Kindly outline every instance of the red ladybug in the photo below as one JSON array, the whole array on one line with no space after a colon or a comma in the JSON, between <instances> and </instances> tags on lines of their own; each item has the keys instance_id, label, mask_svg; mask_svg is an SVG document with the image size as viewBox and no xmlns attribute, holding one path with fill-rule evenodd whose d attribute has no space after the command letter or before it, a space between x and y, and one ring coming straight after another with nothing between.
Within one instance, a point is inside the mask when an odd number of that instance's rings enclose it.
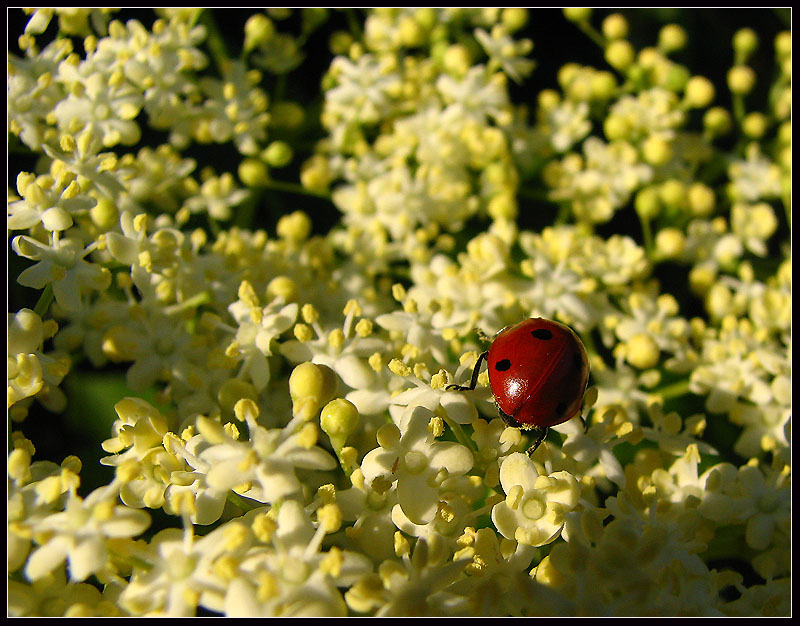
<instances>
[{"instance_id":1,"label":"red ladybug","mask_svg":"<svg viewBox=\"0 0 800 626\"><path fill-rule=\"evenodd\" d=\"M489 349L478 357L468 386L450 385L447 389L470 390L475 388L483 359L488 361L489 382L500 415L508 425L525 430L537 431L537 439L527 452L531 455L545 438L548 427L563 423L580 414L589 375L588 359L586 349L577 334L561 323L541 318L531 318L500 331L494 338Z\"/></svg>"}]
</instances>

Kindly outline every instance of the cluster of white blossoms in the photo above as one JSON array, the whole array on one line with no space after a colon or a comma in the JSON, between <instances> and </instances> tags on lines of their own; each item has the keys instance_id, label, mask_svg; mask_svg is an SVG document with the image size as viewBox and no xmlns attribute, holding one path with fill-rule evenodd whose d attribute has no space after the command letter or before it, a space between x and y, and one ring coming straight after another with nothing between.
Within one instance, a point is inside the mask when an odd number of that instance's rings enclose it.
<instances>
[{"instance_id":1,"label":"cluster of white blossoms","mask_svg":"<svg viewBox=\"0 0 800 626\"><path fill-rule=\"evenodd\" d=\"M277 616L790 615L791 530L791 33L743 28L733 34L725 78L719 84L679 62L694 33L666 23L652 46L638 49L628 40L629 20L656 20L646 9L598 15L589 9L451 8L157 10L150 20L122 9L39 9L13 10L21 29L8 64L9 187L8 236L14 262L8 328L8 612L15 616ZM591 377L580 417L555 426L531 455L531 435L500 420L485 371L472 391L461 391L492 334L530 316L571 325L587 348ZM95 434L100 467L85 467L65 437L57 459L42 458L41 423L61 434L65 411ZM580 65L557 41L532 41L532 23L558 19L595 51L596 65ZM86 375L103 371L117 383L101 413L86 401ZM554 86L536 82L543 60L556 69ZM772 61L770 81L753 67Z\"/></svg>"}]
</instances>

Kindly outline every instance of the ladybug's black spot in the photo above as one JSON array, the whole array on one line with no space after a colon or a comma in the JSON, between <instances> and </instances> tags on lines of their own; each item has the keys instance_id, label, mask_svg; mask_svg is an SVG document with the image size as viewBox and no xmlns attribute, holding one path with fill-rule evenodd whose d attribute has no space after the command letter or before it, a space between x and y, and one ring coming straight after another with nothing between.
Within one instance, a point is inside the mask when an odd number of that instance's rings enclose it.
<instances>
[{"instance_id":1,"label":"ladybug's black spot","mask_svg":"<svg viewBox=\"0 0 800 626\"><path fill-rule=\"evenodd\" d=\"M582 357L579 353L576 352L573 357L573 363L576 368L580 370L582 370L584 363Z\"/></svg>"},{"instance_id":2,"label":"ladybug's black spot","mask_svg":"<svg viewBox=\"0 0 800 626\"><path fill-rule=\"evenodd\" d=\"M564 413L565 413L567 408L567 404L564 402L562 402L557 405L555 409L557 417L559 418L563 417Z\"/></svg>"},{"instance_id":3,"label":"ladybug's black spot","mask_svg":"<svg viewBox=\"0 0 800 626\"><path fill-rule=\"evenodd\" d=\"M498 361L495 365L495 369L498 371L505 371L509 369L511 365L511 363L509 359L503 359Z\"/></svg>"},{"instance_id":4,"label":"ladybug's black spot","mask_svg":"<svg viewBox=\"0 0 800 626\"><path fill-rule=\"evenodd\" d=\"M553 335L551 331L545 328L541 328L532 331L531 333L534 338L542 340L550 340Z\"/></svg>"}]
</instances>

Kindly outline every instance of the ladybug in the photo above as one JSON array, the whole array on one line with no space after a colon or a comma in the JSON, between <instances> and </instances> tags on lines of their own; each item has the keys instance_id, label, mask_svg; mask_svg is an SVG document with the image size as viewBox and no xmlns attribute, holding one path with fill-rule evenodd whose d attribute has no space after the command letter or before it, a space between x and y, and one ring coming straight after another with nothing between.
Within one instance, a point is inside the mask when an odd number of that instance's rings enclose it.
<instances>
[{"instance_id":1,"label":"ladybug","mask_svg":"<svg viewBox=\"0 0 800 626\"><path fill-rule=\"evenodd\" d=\"M488 350L480 354L474 367L469 386L449 385L447 389L470 390L475 388L483 360L487 360L489 381L500 416L510 426L536 432L537 439L528 450L529 455L535 451L544 439L550 426L561 424L581 413L589 375L588 357L584 345L575 332L561 323L541 318L530 318L500 331L494 338Z\"/></svg>"}]
</instances>

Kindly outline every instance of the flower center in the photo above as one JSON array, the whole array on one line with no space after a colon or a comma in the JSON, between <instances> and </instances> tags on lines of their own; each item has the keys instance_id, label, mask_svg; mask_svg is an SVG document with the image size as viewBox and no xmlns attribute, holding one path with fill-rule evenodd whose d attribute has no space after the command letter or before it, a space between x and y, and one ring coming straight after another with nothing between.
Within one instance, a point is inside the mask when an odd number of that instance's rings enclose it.
<instances>
[{"instance_id":1,"label":"flower center","mask_svg":"<svg viewBox=\"0 0 800 626\"><path fill-rule=\"evenodd\" d=\"M546 510L545 502L535 496L530 497L526 498L522 505L522 512L528 519L537 520L543 516Z\"/></svg>"},{"instance_id":2,"label":"flower center","mask_svg":"<svg viewBox=\"0 0 800 626\"><path fill-rule=\"evenodd\" d=\"M405 454L404 460L407 470L410 474L418 474L425 470L428 464L426 456L422 452L412 450Z\"/></svg>"}]
</instances>

